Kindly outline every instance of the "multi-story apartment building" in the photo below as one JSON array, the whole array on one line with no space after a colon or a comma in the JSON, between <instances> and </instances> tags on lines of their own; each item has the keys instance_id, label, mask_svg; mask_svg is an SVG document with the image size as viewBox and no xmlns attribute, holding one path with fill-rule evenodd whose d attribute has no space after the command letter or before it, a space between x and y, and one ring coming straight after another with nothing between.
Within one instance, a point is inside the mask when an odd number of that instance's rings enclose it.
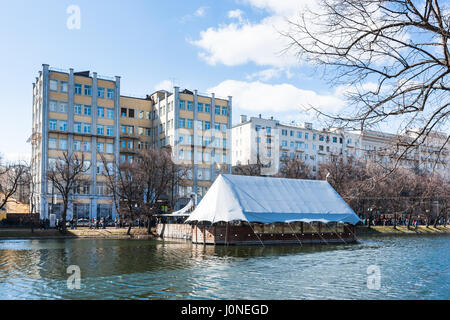
<instances>
[{"instance_id":1,"label":"multi-story apartment building","mask_svg":"<svg viewBox=\"0 0 450 320\"><path fill-rule=\"evenodd\" d=\"M274 175L279 173L283 160L291 158L299 158L312 168L313 175L317 173L319 164L329 162L331 158L341 155L345 158L350 157L366 161L374 160L382 162L393 162L400 153L393 154L393 147L400 137L396 135L377 131L348 131L340 129L314 129L311 123L298 124L294 123L284 124L277 120L258 117L253 117L249 119L243 114L239 123L233 127L232 166L261 163L262 167L262 173L266 175ZM413 148L401 161L400 165L406 167L418 167L437 170L442 174L448 175L448 148L443 149L438 159L437 153L442 145L446 138L446 134L434 133L427 139L427 143L417 148ZM403 140L411 139L415 133L410 132L401 136Z\"/></svg>"},{"instance_id":2,"label":"multi-story apartment building","mask_svg":"<svg viewBox=\"0 0 450 320\"><path fill-rule=\"evenodd\" d=\"M232 105L231 96L226 99L218 98L213 95L203 95L174 87L173 92L158 91L143 98L120 96L120 77L108 77L100 76L96 73L54 69L44 64L33 86L32 154L33 196L36 209L42 219L48 217L50 204L54 203L52 210L58 215L60 211L61 202L47 177L48 168L61 158L64 152L83 154L86 165L91 169L84 176L86 182L74 188L68 213L69 217L81 218L114 217L116 213L110 197L106 193L103 158L109 163L118 165L125 161L132 161L138 150L170 146L176 162L187 166L189 174L178 187L179 196L187 198L181 200L178 207L194 192L201 199L219 172L231 172L231 127Z\"/></svg>"}]
</instances>

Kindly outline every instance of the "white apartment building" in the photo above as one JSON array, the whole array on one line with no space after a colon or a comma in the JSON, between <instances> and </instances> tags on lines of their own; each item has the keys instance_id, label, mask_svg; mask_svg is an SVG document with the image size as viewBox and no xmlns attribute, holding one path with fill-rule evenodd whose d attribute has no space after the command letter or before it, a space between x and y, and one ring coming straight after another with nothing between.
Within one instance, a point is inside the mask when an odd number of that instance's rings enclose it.
<instances>
[{"instance_id":1,"label":"white apartment building","mask_svg":"<svg viewBox=\"0 0 450 320\"><path fill-rule=\"evenodd\" d=\"M340 155L345 158L350 156L363 160L375 160L383 162L394 162L388 155L398 137L397 135L375 131L348 131L341 129L315 129L311 123L283 123L272 118L266 119L259 117L249 117L242 115L239 124L233 126L232 133L233 140L232 145L232 166L261 163L263 167L263 175L274 175L278 173L283 159L296 158L300 159L310 166L313 174L317 173L319 164L329 162L331 158ZM435 133L433 139L428 139L430 142L411 152L401 161L400 165L408 167L419 165L423 168L434 169L449 177L447 164L448 160L448 148L444 149L440 157L440 161L436 162L436 152L445 140L445 134ZM411 138L414 133L410 132L401 137Z\"/></svg>"}]
</instances>

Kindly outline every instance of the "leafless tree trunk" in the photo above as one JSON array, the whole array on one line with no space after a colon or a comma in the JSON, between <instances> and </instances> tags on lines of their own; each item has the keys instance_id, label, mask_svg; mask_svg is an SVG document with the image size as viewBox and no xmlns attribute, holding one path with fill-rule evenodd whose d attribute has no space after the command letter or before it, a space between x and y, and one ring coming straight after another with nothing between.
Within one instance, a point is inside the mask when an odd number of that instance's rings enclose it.
<instances>
[{"instance_id":1,"label":"leafless tree trunk","mask_svg":"<svg viewBox=\"0 0 450 320\"><path fill-rule=\"evenodd\" d=\"M47 177L62 198L63 203L62 220L62 225L60 230L62 233L66 233L66 225L68 205L73 192L73 188L82 181L87 181L81 177L90 170L90 166L86 167L83 153L80 158L77 153L72 153L64 152L62 157L58 159L54 164L49 166Z\"/></svg>"},{"instance_id":2,"label":"leafless tree trunk","mask_svg":"<svg viewBox=\"0 0 450 320\"><path fill-rule=\"evenodd\" d=\"M0 195L1 193L0 202L0 210L4 208L20 187L26 184L28 180L27 173L29 170L29 166L23 162L2 164L0 159Z\"/></svg>"}]
</instances>

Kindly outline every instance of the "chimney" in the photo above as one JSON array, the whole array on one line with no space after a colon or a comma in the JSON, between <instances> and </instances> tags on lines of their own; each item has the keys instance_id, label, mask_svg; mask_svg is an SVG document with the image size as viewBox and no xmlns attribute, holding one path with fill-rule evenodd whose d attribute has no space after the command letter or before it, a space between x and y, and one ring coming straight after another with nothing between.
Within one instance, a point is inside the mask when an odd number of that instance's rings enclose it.
<instances>
[{"instance_id":1,"label":"chimney","mask_svg":"<svg viewBox=\"0 0 450 320\"><path fill-rule=\"evenodd\" d=\"M312 123L305 122L304 125L306 129L308 129L312 130L313 128L313 127Z\"/></svg>"},{"instance_id":2,"label":"chimney","mask_svg":"<svg viewBox=\"0 0 450 320\"><path fill-rule=\"evenodd\" d=\"M244 123L247 122L247 116L245 115L241 115L240 118L240 123Z\"/></svg>"}]
</instances>

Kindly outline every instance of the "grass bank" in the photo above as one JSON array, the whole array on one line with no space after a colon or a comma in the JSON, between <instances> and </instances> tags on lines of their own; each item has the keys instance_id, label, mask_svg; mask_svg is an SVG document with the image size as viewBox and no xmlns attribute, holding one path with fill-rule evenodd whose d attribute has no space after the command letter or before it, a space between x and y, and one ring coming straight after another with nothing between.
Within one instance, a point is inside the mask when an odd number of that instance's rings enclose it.
<instances>
[{"instance_id":1,"label":"grass bank","mask_svg":"<svg viewBox=\"0 0 450 320\"><path fill-rule=\"evenodd\" d=\"M356 231L358 235L380 235L378 236L387 235L405 235L412 234L410 235L443 234L450 234L450 226L437 226L435 229L432 225L427 228L426 226L418 226L417 231L411 226L409 231L406 226L397 226L395 230L392 226L376 226L369 228L362 226L358 226Z\"/></svg>"},{"instance_id":2,"label":"grass bank","mask_svg":"<svg viewBox=\"0 0 450 320\"><path fill-rule=\"evenodd\" d=\"M85 238L108 239L144 239L153 238L155 234L149 235L146 228L132 228L129 236L127 234L128 228L112 228L100 229L78 228L75 230L67 230L67 234L62 234L58 231L53 229L47 230L36 229L32 233L30 229L2 229L0 231L0 240L11 239L51 239L62 238L60 239L69 238Z\"/></svg>"}]
</instances>

